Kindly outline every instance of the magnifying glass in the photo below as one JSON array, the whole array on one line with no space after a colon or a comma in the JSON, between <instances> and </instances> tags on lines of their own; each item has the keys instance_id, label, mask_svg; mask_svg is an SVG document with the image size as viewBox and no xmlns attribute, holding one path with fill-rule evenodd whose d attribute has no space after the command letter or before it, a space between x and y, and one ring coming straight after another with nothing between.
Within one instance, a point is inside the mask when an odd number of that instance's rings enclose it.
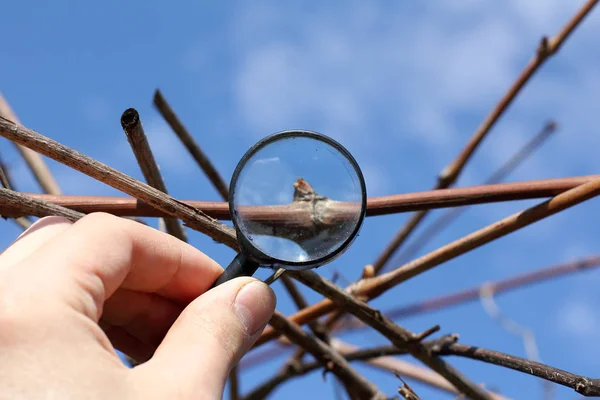
<instances>
[{"instance_id":1,"label":"magnifying glass","mask_svg":"<svg viewBox=\"0 0 600 400\"><path fill-rule=\"evenodd\" d=\"M319 133L301 130L276 133L261 140L244 155L235 169L230 185L229 208L241 251L216 281L214 286L240 276L252 276L260 266L299 270L318 267L334 260L348 248L357 235L364 219L367 199L364 177L355 159L342 145L329 137Z\"/></svg>"}]
</instances>

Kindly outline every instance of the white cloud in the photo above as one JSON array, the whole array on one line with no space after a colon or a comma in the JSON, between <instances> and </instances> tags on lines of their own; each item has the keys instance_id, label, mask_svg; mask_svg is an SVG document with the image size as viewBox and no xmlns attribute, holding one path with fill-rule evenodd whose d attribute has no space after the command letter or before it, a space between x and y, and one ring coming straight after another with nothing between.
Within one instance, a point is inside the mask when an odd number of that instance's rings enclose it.
<instances>
[{"instance_id":1,"label":"white cloud","mask_svg":"<svg viewBox=\"0 0 600 400\"><path fill-rule=\"evenodd\" d=\"M574 339L585 337L596 336L600 330L599 317L595 307L593 307L587 302L579 300L572 300L562 306L557 315L557 324L560 331Z\"/></svg>"},{"instance_id":2,"label":"white cloud","mask_svg":"<svg viewBox=\"0 0 600 400\"><path fill-rule=\"evenodd\" d=\"M533 54L541 35L556 33L580 5L558 1L513 2L501 5L471 0L468 5L441 2L408 12L400 7L383 8L371 3L305 13L296 10L296 19L290 19L286 8L252 6L240 9L234 24L236 30L235 43L241 55L234 81L240 116L258 132L266 132L301 121L311 121L329 134L341 136L346 143L363 140L366 134L396 146L408 141L422 141L436 153L449 160L477 126L472 126L466 131L457 121L457 114L468 113L480 121L509 87ZM577 53L578 63L563 63L569 70L567 75L548 76L543 68L510 111L517 111L504 118L511 126L513 133L493 132L498 138L502 152L488 149L480 150L491 157L478 159L481 164L497 164L526 136L531 137L547 119L555 116L570 129L577 130L593 124L592 106L598 99L597 67L589 67L589 54ZM565 173L561 165L536 162L535 172ZM400 128L391 132L371 131L381 118ZM589 147L597 141L578 136L578 140L568 140L570 148ZM575 36L580 43L589 40L590 34L577 32ZM289 35L280 35L283 20ZM598 24L591 16L583 24ZM563 51L550 64L565 56Z\"/></svg>"}]
</instances>

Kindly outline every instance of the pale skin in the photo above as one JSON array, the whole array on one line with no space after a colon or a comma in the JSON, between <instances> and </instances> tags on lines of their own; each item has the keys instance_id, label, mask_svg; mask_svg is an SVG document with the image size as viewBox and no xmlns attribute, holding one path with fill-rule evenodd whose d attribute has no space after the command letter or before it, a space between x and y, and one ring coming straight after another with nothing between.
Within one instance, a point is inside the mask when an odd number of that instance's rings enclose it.
<instances>
[{"instance_id":1,"label":"pale skin","mask_svg":"<svg viewBox=\"0 0 600 400\"><path fill-rule=\"evenodd\" d=\"M135 222L104 214L90 214L74 224L60 217L43 218L34 224L0 255L0 399L220 399L230 370L257 339L273 313L276 302L273 292L267 285L253 278L237 278L208 291L223 269L217 263L195 248L169 235ZM115 352L116 348L145 363L133 369L124 366Z\"/></svg>"}]
</instances>

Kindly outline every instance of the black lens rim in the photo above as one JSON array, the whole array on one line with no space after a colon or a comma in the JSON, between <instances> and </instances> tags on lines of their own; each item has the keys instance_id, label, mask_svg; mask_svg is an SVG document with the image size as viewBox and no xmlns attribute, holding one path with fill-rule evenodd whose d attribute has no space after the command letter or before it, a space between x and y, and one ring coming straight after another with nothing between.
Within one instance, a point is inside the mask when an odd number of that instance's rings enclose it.
<instances>
[{"instance_id":1,"label":"black lens rim","mask_svg":"<svg viewBox=\"0 0 600 400\"><path fill-rule=\"evenodd\" d=\"M230 182L229 207L231 218L236 231L238 241L243 251L250 257L263 266L270 265L276 265L286 269L300 270L313 268L331 262L345 252L356 238L362 226L366 214L367 204L367 191L364 177L357 161L345 147L330 137L317 132L306 130L287 130L272 134L262 139L249 149L240 160L235 169ZM352 233L341 245L332 252L318 259L301 262L291 262L273 257L265 253L254 245L242 232L239 226L234 208L235 191L236 183L243 168L251 157L264 147L278 140L286 139L291 137L304 137L322 141L338 150L349 162L354 169L358 177L362 196L360 216Z\"/></svg>"}]
</instances>

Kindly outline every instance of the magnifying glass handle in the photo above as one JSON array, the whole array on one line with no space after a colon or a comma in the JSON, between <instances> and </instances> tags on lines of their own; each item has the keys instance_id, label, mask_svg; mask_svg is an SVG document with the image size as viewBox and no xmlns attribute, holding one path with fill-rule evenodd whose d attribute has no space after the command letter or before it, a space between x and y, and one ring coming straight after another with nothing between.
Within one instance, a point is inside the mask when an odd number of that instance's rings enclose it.
<instances>
[{"instance_id":1,"label":"magnifying glass handle","mask_svg":"<svg viewBox=\"0 0 600 400\"><path fill-rule=\"evenodd\" d=\"M259 264L251 260L243 253L239 253L232 261L222 274L218 278L213 285L213 288L225 282L238 277L243 276L251 276L255 273L259 266Z\"/></svg>"}]
</instances>

